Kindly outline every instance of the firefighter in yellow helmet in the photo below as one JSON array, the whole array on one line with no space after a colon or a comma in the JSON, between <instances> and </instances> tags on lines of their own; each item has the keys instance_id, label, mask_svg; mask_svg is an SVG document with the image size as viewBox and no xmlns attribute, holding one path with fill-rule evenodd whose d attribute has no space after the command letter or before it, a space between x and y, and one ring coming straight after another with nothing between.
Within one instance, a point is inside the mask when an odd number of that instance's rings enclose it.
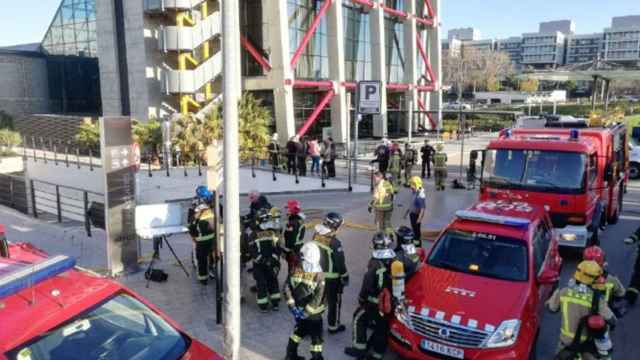
<instances>
[{"instance_id":1,"label":"firefighter in yellow helmet","mask_svg":"<svg viewBox=\"0 0 640 360\"><path fill-rule=\"evenodd\" d=\"M445 190L445 186L447 175L447 155L443 151L444 147L443 144L436 144L436 152L434 156L433 155L434 168L435 186L437 191Z\"/></svg>"},{"instance_id":2,"label":"firefighter in yellow helmet","mask_svg":"<svg viewBox=\"0 0 640 360\"><path fill-rule=\"evenodd\" d=\"M569 282L567 287L556 290L552 296L547 302L547 306L553 313L561 310L562 314L560 339L558 349L558 354L564 356L568 359L572 359L579 355L585 360L598 359L596 355L597 350L587 321L591 315L600 315L610 326L615 324L616 318L603 297L594 290L593 286L603 273L602 268L594 261L583 261L578 266L573 278Z\"/></svg>"}]
</instances>

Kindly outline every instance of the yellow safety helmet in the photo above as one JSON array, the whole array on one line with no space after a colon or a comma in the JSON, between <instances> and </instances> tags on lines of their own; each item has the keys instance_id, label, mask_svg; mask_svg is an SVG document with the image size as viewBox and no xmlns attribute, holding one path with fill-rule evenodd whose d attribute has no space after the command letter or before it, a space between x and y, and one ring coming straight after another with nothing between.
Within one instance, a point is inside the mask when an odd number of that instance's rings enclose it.
<instances>
[{"instance_id":1,"label":"yellow safety helmet","mask_svg":"<svg viewBox=\"0 0 640 360\"><path fill-rule=\"evenodd\" d=\"M416 176L412 176L409 180L409 186L414 189L422 188L423 187L423 183L420 177Z\"/></svg>"},{"instance_id":2,"label":"yellow safety helmet","mask_svg":"<svg viewBox=\"0 0 640 360\"><path fill-rule=\"evenodd\" d=\"M582 261L578 266L576 271L574 277L577 281L586 285L592 285L603 273L602 267L598 263L594 261Z\"/></svg>"},{"instance_id":3,"label":"yellow safety helmet","mask_svg":"<svg viewBox=\"0 0 640 360\"><path fill-rule=\"evenodd\" d=\"M269 214L273 219L277 219L281 217L281 210L277 207L272 207L269 212Z\"/></svg>"},{"instance_id":4,"label":"yellow safety helmet","mask_svg":"<svg viewBox=\"0 0 640 360\"><path fill-rule=\"evenodd\" d=\"M436 150L438 151L442 151L444 148L443 144L439 143L440 144L436 144Z\"/></svg>"}]
</instances>

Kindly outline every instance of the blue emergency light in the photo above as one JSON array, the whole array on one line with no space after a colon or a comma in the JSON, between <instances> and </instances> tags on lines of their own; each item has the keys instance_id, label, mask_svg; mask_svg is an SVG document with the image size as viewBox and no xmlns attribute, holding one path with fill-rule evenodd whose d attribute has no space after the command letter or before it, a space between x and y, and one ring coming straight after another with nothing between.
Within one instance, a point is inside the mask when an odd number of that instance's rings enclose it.
<instances>
[{"instance_id":1,"label":"blue emergency light","mask_svg":"<svg viewBox=\"0 0 640 360\"><path fill-rule=\"evenodd\" d=\"M8 274L0 279L0 298L12 295L24 289L51 278L73 268L76 263L75 259L64 255L60 255L48 259L39 263L26 265L15 271Z\"/></svg>"},{"instance_id":2,"label":"blue emergency light","mask_svg":"<svg viewBox=\"0 0 640 360\"><path fill-rule=\"evenodd\" d=\"M505 216L489 214L471 210L460 210L456 212L456 216L461 219L473 221L492 223L521 228L527 228L531 222L527 219Z\"/></svg>"},{"instance_id":3,"label":"blue emergency light","mask_svg":"<svg viewBox=\"0 0 640 360\"><path fill-rule=\"evenodd\" d=\"M570 140L577 141L579 137L579 130L577 129L571 129L570 132Z\"/></svg>"}]
</instances>

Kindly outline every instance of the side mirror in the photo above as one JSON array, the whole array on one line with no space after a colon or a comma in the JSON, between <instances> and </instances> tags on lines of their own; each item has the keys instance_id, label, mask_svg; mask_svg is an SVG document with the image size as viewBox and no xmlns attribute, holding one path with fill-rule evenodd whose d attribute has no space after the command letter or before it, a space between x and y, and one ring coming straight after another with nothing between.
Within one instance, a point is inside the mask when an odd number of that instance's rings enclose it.
<instances>
[{"instance_id":1,"label":"side mirror","mask_svg":"<svg viewBox=\"0 0 640 360\"><path fill-rule=\"evenodd\" d=\"M559 280L560 277L558 272L557 271L549 270L545 270L539 275L537 280L540 285L552 285L556 284Z\"/></svg>"}]
</instances>

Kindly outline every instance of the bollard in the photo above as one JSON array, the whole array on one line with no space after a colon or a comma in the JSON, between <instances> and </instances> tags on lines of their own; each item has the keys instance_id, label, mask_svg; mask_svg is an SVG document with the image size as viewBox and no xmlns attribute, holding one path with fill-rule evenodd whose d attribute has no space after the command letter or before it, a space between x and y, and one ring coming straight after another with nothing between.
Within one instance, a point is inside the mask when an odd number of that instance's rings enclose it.
<instances>
[{"instance_id":1,"label":"bollard","mask_svg":"<svg viewBox=\"0 0 640 360\"><path fill-rule=\"evenodd\" d=\"M201 162L201 158L199 153L197 159L198 171L199 176L202 176Z\"/></svg>"},{"instance_id":2,"label":"bollard","mask_svg":"<svg viewBox=\"0 0 640 360\"><path fill-rule=\"evenodd\" d=\"M42 145L43 149L43 159L45 164L49 163L48 162L47 155L47 150L45 145L44 144L44 140L41 136L40 138L40 144Z\"/></svg>"},{"instance_id":3,"label":"bollard","mask_svg":"<svg viewBox=\"0 0 640 360\"><path fill-rule=\"evenodd\" d=\"M151 166L152 166L151 153L147 153L148 167L148 176L151 177L153 176Z\"/></svg>"},{"instance_id":4,"label":"bollard","mask_svg":"<svg viewBox=\"0 0 640 360\"><path fill-rule=\"evenodd\" d=\"M26 136L23 136L22 144L23 148L23 160L26 161L27 159L27 151L26 153L27 141Z\"/></svg>"},{"instance_id":5,"label":"bollard","mask_svg":"<svg viewBox=\"0 0 640 360\"><path fill-rule=\"evenodd\" d=\"M251 166L251 168L252 178L256 178L255 170L255 166L256 158L254 154L252 157Z\"/></svg>"},{"instance_id":6,"label":"bollard","mask_svg":"<svg viewBox=\"0 0 640 360\"><path fill-rule=\"evenodd\" d=\"M63 222L62 221L62 217L61 200L59 185L56 185L56 198L57 214L57 218L59 223Z\"/></svg>"},{"instance_id":7,"label":"bollard","mask_svg":"<svg viewBox=\"0 0 640 360\"><path fill-rule=\"evenodd\" d=\"M182 162L184 174L184 177L187 177L188 176L186 163L183 160ZM179 154L177 155L181 157L181 153L177 153Z\"/></svg>"},{"instance_id":8,"label":"bollard","mask_svg":"<svg viewBox=\"0 0 640 360\"><path fill-rule=\"evenodd\" d=\"M91 223L89 210L88 193L87 191L84 191L83 196L84 206L84 210L85 228L88 237L92 237L91 228Z\"/></svg>"},{"instance_id":9,"label":"bollard","mask_svg":"<svg viewBox=\"0 0 640 360\"><path fill-rule=\"evenodd\" d=\"M65 148L65 159L66 167L68 167L70 166L69 161L69 142L67 141Z\"/></svg>"},{"instance_id":10,"label":"bollard","mask_svg":"<svg viewBox=\"0 0 640 360\"><path fill-rule=\"evenodd\" d=\"M79 169L81 168L80 161L80 152L79 147L76 147L76 158L77 168Z\"/></svg>"},{"instance_id":11,"label":"bollard","mask_svg":"<svg viewBox=\"0 0 640 360\"><path fill-rule=\"evenodd\" d=\"M299 173L298 175L299 169L298 162L298 158L297 153L294 159L294 167L295 183L298 184L299 184Z\"/></svg>"},{"instance_id":12,"label":"bollard","mask_svg":"<svg viewBox=\"0 0 640 360\"><path fill-rule=\"evenodd\" d=\"M34 180L30 180L31 199L32 203L32 209L34 218L38 218L37 212L36 201L35 188L34 184Z\"/></svg>"},{"instance_id":13,"label":"bollard","mask_svg":"<svg viewBox=\"0 0 640 360\"><path fill-rule=\"evenodd\" d=\"M91 148L89 148L89 163L90 171L93 171L93 153Z\"/></svg>"},{"instance_id":14,"label":"bollard","mask_svg":"<svg viewBox=\"0 0 640 360\"><path fill-rule=\"evenodd\" d=\"M54 164L57 166L58 165L57 152L57 144L55 143L53 143L54 160Z\"/></svg>"}]
</instances>

